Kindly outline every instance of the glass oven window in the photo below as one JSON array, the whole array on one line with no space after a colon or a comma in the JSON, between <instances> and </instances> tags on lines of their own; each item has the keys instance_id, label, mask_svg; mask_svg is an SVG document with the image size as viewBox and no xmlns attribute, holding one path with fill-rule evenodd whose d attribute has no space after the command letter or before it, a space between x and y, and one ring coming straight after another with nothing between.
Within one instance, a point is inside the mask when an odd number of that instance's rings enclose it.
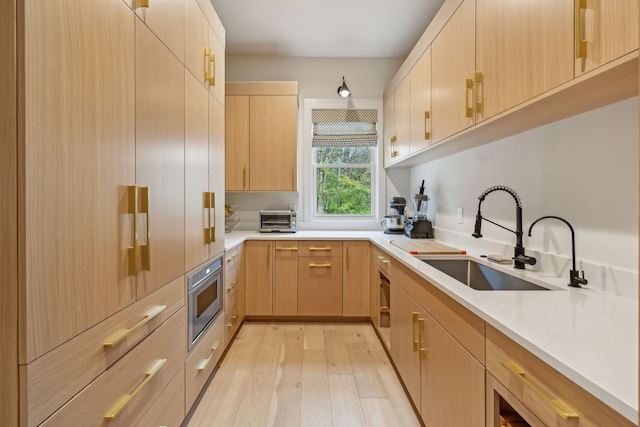
<instances>
[{"instance_id":1,"label":"glass oven window","mask_svg":"<svg viewBox=\"0 0 640 427\"><path fill-rule=\"evenodd\" d=\"M218 292L217 279L197 296L197 318L200 318L203 313L217 300L218 296Z\"/></svg>"}]
</instances>

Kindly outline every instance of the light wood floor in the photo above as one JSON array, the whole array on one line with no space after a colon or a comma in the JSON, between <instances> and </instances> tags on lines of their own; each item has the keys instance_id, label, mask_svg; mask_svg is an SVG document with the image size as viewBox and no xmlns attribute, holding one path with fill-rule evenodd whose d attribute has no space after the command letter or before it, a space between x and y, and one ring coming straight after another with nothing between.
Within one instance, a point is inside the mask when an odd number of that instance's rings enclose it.
<instances>
[{"instance_id":1,"label":"light wood floor","mask_svg":"<svg viewBox=\"0 0 640 427\"><path fill-rule=\"evenodd\" d=\"M277 426L420 426L419 422L387 356L371 325L367 324L323 324L245 323L242 327L220 367L198 404L187 426Z\"/></svg>"}]
</instances>

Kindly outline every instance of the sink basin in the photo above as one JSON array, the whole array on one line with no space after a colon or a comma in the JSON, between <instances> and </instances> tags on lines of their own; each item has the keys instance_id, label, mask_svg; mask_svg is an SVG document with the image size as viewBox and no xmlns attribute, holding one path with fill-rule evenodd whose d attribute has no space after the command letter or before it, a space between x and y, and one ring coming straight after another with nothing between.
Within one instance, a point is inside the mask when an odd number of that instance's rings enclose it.
<instances>
[{"instance_id":1,"label":"sink basin","mask_svg":"<svg viewBox=\"0 0 640 427\"><path fill-rule=\"evenodd\" d=\"M522 279L500 271L472 260L462 259L422 259L422 261L461 282L473 289L480 290L498 291L505 290L551 290L547 288Z\"/></svg>"}]
</instances>

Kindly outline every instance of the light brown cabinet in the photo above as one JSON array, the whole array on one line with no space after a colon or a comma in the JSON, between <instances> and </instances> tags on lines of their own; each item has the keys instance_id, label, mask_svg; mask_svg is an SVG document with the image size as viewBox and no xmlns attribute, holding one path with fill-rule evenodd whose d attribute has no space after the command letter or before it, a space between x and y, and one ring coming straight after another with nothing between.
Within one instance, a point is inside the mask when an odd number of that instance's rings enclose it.
<instances>
[{"instance_id":1,"label":"light brown cabinet","mask_svg":"<svg viewBox=\"0 0 640 427\"><path fill-rule=\"evenodd\" d=\"M343 310L342 315L345 317L370 317L370 263L371 259L370 250L370 243L367 241L343 241L343 268L342 287L343 295L342 299L343 303Z\"/></svg>"},{"instance_id":2,"label":"light brown cabinet","mask_svg":"<svg viewBox=\"0 0 640 427\"><path fill-rule=\"evenodd\" d=\"M410 82L410 89L409 110L410 114L409 121L410 127L409 132L410 136L409 149L410 153L414 153L423 149L431 144L431 46L423 54L411 70L408 77Z\"/></svg>"},{"instance_id":3,"label":"light brown cabinet","mask_svg":"<svg viewBox=\"0 0 640 427\"><path fill-rule=\"evenodd\" d=\"M298 266L297 241L275 241L275 260L273 308L273 314L276 316L294 316L298 314Z\"/></svg>"},{"instance_id":4,"label":"light brown cabinet","mask_svg":"<svg viewBox=\"0 0 640 427\"><path fill-rule=\"evenodd\" d=\"M180 62L184 62L185 42L185 0L165 0L161 1L145 0L126 0L137 16L173 54Z\"/></svg>"},{"instance_id":5,"label":"light brown cabinet","mask_svg":"<svg viewBox=\"0 0 640 427\"><path fill-rule=\"evenodd\" d=\"M226 88L227 100L226 125L227 129L226 144L226 191L297 191L297 123L298 117L297 82L228 82Z\"/></svg>"},{"instance_id":6,"label":"light brown cabinet","mask_svg":"<svg viewBox=\"0 0 640 427\"><path fill-rule=\"evenodd\" d=\"M397 138L395 135L395 94L391 94L388 99L386 99L383 105L383 164L386 166L394 162L394 159L397 155L397 151L395 145Z\"/></svg>"},{"instance_id":7,"label":"light brown cabinet","mask_svg":"<svg viewBox=\"0 0 640 427\"><path fill-rule=\"evenodd\" d=\"M530 0L515 2L500 0L476 0L476 69L478 78L475 82L475 115L477 121L484 120L569 81L573 78L573 53L574 37L573 26L574 0L565 0L550 2L543 0Z\"/></svg>"},{"instance_id":8,"label":"light brown cabinet","mask_svg":"<svg viewBox=\"0 0 640 427\"><path fill-rule=\"evenodd\" d=\"M575 20L576 33L575 48L575 72L576 76L586 73L627 54L638 49L639 7L637 0L597 1L574 0L576 13Z\"/></svg>"},{"instance_id":9,"label":"light brown cabinet","mask_svg":"<svg viewBox=\"0 0 640 427\"><path fill-rule=\"evenodd\" d=\"M343 310L343 272L342 267L343 249L342 241L298 241L298 314L302 316L342 316Z\"/></svg>"},{"instance_id":10,"label":"light brown cabinet","mask_svg":"<svg viewBox=\"0 0 640 427\"><path fill-rule=\"evenodd\" d=\"M384 115L384 144L386 144L384 161L385 165L395 162L408 155L410 150L410 78L405 78L395 91L385 103L383 107ZM389 130L386 129L389 125Z\"/></svg>"},{"instance_id":11,"label":"light brown cabinet","mask_svg":"<svg viewBox=\"0 0 640 427\"><path fill-rule=\"evenodd\" d=\"M464 0L459 7L432 43L432 95L431 99L433 115L433 142L436 143L450 136L475 124L474 86L475 56L475 0Z\"/></svg>"},{"instance_id":12,"label":"light brown cabinet","mask_svg":"<svg viewBox=\"0 0 640 427\"><path fill-rule=\"evenodd\" d=\"M273 271L274 265L273 261L274 245L274 241L247 241L245 244L245 253L247 261L245 271L246 277L245 288L246 292L245 303L245 312L247 316L273 316Z\"/></svg>"}]
</instances>

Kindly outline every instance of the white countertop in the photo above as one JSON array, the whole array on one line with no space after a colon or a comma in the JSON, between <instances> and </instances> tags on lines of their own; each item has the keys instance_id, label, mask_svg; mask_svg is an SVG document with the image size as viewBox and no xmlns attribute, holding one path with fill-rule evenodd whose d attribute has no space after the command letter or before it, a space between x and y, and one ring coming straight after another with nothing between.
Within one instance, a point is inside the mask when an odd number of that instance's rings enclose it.
<instances>
[{"instance_id":1,"label":"white countertop","mask_svg":"<svg viewBox=\"0 0 640 427\"><path fill-rule=\"evenodd\" d=\"M574 289L566 286L567 279L547 276L528 271L519 273L522 277L556 286L558 290L548 292L512 291L478 291L467 287L404 251L390 244L392 240L409 239L402 235L388 235L378 231L351 232L347 231L299 231L295 233L260 233L252 231L239 231L225 234L225 251L246 240L314 239L337 240L368 240L380 247L481 318L633 422L638 423L638 301L586 288ZM488 263L479 258L480 254L469 251L468 256L481 263ZM491 264L492 267L514 273L513 267Z\"/></svg>"}]
</instances>

